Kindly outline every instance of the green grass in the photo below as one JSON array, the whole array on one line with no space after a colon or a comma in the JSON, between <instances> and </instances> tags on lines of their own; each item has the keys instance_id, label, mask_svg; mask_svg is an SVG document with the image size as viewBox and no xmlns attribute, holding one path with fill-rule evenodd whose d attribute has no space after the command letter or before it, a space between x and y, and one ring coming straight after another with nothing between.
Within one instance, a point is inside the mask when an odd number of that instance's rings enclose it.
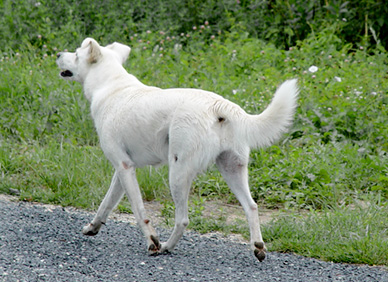
<instances>
[{"instance_id":1,"label":"green grass","mask_svg":"<svg viewBox=\"0 0 388 282\"><path fill-rule=\"evenodd\" d=\"M388 258L386 254L388 250L387 229L388 228L386 219L388 211L387 205L383 206L378 203L367 202L356 206L338 208L321 212L312 211L306 214L298 216L294 215L288 215L280 218L264 228L264 237L269 239L268 244L270 249L279 250L283 252L294 252L303 255L336 262L377 265L388 265Z\"/></svg>"},{"instance_id":2,"label":"green grass","mask_svg":"<svg viewBox=\"0 0 388 282\"><path fill-rule=\"evenodd\" d=\"M43 146L37 143L29 144L8 144L2 141L0 144L1 168L2 172L7 172L7 175L3 176L0 185L0 191L5 194L11 189L20 190L20 199L30 201L38 201L46 203L52 203L67 206L71 205L83 208L96 209L109 186L110 178L105 177L113 173L111 166L105 159L100 149L94 146L88 146L76 147L66 143L59 143L51 142Z\"/></svg>"},{"instance_id":3,"label":"green grass","mask_svg":"<svg viewBox=\"0 0 388 282\"><path fill-rule=\"evenodd\" d=\"M133 48L125 68L144 83L161 87L194 87L213 91L240 105L250 113L260 113L269 103L277 87L283 80L298 77L301 91L294 125L282 140L269 148L252 151L249 172L252 195L261 207L285 210L290 215L263 227L265 240L269 243L270 250L289 251L333 261L388 265L381 254L387 253L387 199L388 199L388 53L378 44L372 49L359 43L347 44L337 36L341 32L341 24L334 23L311 34L286 51L272 44L251 36L236 22L231 29L218 31L217 27L222 25L199 23L197 29L184 30L183 35L165 26L147 32L138 26L137 34L124 29L108 33L110 23L96 15L95 21L108 30L103 33L92 29L93 34L103 44L110 44L112 40L122 41ZM79 45L87 28L69 21L59 29L55 20L50 21L59 11L46 8L43 12L29 6L13 9L15 24L24 14L26 26L20 25L21 31L28 27L40 26L36 33L13 33L9 15L0 29L7 36L9 43L0 48L0 193L20 192L20 199L96 210L108 187L113 173L111 166L101 152L89 112L89 106L78 84L61 80L55 63L55 52L67 48L71 50ZM223 200L225 203L237 203L220 175L214 168L199 176L193 185L190 210L191 228L201 232L219 230L247 234L246 223L225 226L225 216L221 212L218 218L203 218L202 201ZM167 167L157 169L143 168L136 172L146 200L158 200L165 204L161 213L171 225L174 210L168 189ZM119 211L131 212L129 202L125 200L119 205ZM28 7L37 14L29 21L26 12ZM296 216L300 210L309 211L307 216ZM308 70L313 65L319 70L313 73ZM359 203L367 204L360 208Z\"/></svg>"}]
</instances>

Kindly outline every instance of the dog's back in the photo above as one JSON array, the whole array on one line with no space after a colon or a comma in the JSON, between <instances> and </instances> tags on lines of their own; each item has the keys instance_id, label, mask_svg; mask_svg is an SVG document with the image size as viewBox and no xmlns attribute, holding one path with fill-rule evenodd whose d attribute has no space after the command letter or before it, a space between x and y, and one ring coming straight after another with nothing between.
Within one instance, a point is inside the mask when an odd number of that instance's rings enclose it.
<instances>
[{"instance_id":1,"label":"dog's back","mask_svg":"<svg viewBox=\"0 0 388 282\"><path fill-rule=\"evenodd\" d=\"M101 145L115 143L124 145L127 151L132 153L131 157L137 167L166 163L177 154L183 158L192 157L200 152L201 158L196 161L198 170L205 170L210 163L223 151L234 149L243 150L260 147L268 146L280 137L292 120L298 91L295 80L290 80L281 85L277 91L273 100L266 110L259 115L248 115L242 108L214 93L195 89L161 89L153 87L138 88L127 93L123 92L107 99L100 113L94 115L97 130L101 139Z\"/></svg>"}]
</instances>

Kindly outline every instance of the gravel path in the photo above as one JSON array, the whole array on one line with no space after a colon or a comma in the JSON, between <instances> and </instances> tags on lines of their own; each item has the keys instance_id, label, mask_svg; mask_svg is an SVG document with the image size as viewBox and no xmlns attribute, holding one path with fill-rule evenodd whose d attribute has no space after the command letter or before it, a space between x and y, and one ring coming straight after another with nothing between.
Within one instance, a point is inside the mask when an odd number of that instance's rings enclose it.
<instances>
[{"instance_id":1,"label":"gravel path","mask_svg":"<svg viewBox=\"0 0 388 282\"><path fill-rule=\"evenodd\" d=\"M271 252L265 261L260 263L252 256L247 245L234 243L215 236L205 237L192 232L186 233L172 254L148 257L142 236L138 228L128 223L110 220L96 237L84 237L80 231L82 226L91 220L92 214L59 207L49 208L28 203L7 201L0 198L0 281L202 281L351 281L388 281L388 273L384 268L338 264L310 259L294 255ZM166 230L159 230L162 240L166 240L170 231Z\"/></svg>"}]
</instances>

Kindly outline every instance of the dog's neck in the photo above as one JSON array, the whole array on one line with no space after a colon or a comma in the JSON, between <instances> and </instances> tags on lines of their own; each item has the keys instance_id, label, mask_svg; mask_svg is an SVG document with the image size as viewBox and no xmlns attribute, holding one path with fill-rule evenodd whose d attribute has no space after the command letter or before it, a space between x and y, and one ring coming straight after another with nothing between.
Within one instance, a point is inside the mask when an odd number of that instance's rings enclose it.
<instances>
[{"instance_id":1,"label":"dog's neck","mask_svg":"<svg viewBox=\"0 0 388 282\"><path fill-rule=\"evenodd\" d=\"M96 66L91 69L82 84L85 97L92 103L96 98L96 95L100 96L103 95L108 95L116 90L118 84L121 88L126 87L124 88L137 87L147 87L139 81L136 77L130 74L125 70L123 66L119 64L114 68L111 68L112 62L109 63L109 67L105 68L101 65L105 62L101 62L99 66ZM105 71L100 71L103 69ZM100 99L101 97L97 98Z\"/></svg>"}]
</instances>

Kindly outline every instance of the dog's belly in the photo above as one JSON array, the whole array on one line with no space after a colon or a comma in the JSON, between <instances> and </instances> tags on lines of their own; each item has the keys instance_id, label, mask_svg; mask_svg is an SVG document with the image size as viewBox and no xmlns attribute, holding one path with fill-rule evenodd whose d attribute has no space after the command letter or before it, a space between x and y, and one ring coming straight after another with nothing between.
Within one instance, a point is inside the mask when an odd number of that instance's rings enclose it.
<instances>
[{"instance_id":1,"label":"dog's belly","mask_svg":"<svg viewBox=\"0 0 388 282\"><path fill-rule=\"evenodd\" d=\"M168 162L168 147L166 147L164 151L159 151L161 150L156 151L146 147L142 147L136 146L136 148L132 147L133 148L128 148L127 153L132 161L135 165L137 167L142 167L150 165L153 166L157 166L165 164Z\"/></svg>"},{"instance_id":2,"label":"dog's belly","mask_svg":"<svg viewBox=\"0 0 388 282\"><path fill-rule=\"evenodd\" d=\"M156 133L149 131L138 132L131 136L127 135L121 136L125 138L120 143L124 145L125 151L129 157L136 167L143 167L149 165L156 166L164 164L168 162L169 141L168 134L167 130L162 130Z\"/></svg>"}]
</instances>

